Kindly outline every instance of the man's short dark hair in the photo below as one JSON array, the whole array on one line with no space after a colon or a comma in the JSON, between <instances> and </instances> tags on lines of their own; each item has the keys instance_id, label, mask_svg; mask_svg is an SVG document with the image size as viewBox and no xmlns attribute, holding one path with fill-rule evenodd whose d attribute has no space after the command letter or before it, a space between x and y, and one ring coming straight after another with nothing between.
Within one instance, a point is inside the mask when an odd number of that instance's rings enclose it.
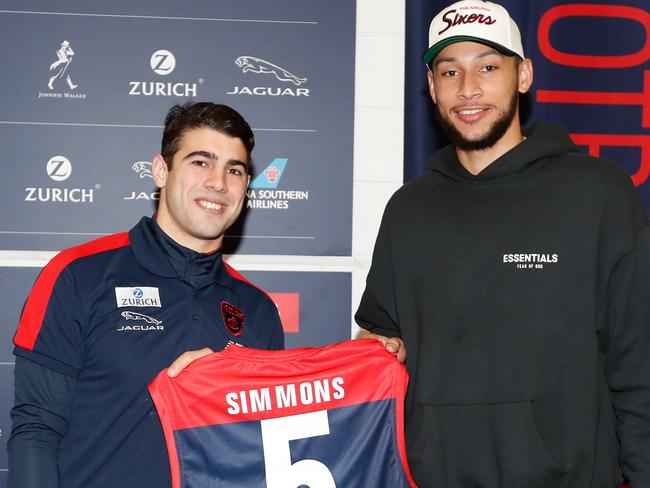
<instances>
[{"instance_id":1,"label":"man's short dark hair","mask_svg":"<svg viewBox=\"0 0 650 488\"><path fill-rule=\"evenodd\" d=\"M183 105L176 104L167 112L161 147L161 154L169 169L171 169L173 158L179 148L180 139L188 129L208 128L232 137L239 138L242 142L246 149L249 162L251 158L251 153L255 144L253 132L246 120L236 111L229 106L207 102L189 102Z\"/></svg>"}]
</instances>

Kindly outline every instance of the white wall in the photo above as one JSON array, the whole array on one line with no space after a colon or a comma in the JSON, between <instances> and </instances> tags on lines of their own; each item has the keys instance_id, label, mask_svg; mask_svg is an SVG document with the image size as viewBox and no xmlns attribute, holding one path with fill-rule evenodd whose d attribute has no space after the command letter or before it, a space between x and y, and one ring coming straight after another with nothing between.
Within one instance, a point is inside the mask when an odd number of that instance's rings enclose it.
<instances>
[{"instance_id":1,"label":"white wall","mask_svg":"<svg viewBox=\"0 0 650 488\"><path fill-rule=\"evenodd\" d=\"M364 288L378 226L387 200L403 181L403 148L405 0L357 0L355 119L353 215L353 239L352 314L356 311ZM352 334L356 333L357 327L352 325Z\"/></svg>"}]
</instances>

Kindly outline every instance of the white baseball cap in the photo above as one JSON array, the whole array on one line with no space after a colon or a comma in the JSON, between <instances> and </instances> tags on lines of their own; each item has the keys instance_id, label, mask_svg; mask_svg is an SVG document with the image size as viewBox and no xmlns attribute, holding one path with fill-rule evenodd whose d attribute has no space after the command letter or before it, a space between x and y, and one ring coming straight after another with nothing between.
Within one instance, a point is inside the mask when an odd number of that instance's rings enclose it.
<instances>
[{"instance_id":1,"label":"white baseball cap","mask_svg":"<svg viewBox=\"0 0 650 488\"><path fill-rule=\"evenodd\" d=\"M495 3L481 0L462 0L451 5L444 9L433 18L429 30L429 47L422 57L427 67L442 49L453 43L464 41L473 41L488 45L508 55L517 55L524 60L524 53L519 29L505 8Z\"/></svg>"}]
</instances>

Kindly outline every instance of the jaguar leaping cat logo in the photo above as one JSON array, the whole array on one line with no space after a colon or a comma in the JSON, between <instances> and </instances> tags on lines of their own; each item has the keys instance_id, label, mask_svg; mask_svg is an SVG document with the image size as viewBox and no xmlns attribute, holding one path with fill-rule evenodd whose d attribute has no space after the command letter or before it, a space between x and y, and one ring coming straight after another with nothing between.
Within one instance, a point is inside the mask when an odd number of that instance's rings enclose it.
<instances>
[{"instance_id":1,"label":"jaguar leaping cat logo","mask_svg":"<svg viewBox=\"0 0 650 488\"><path fill-rule=\"evenodd\" d=\"M132 164L132 169L138 174L140 178L148 177L152 177L152 163L147 161L139 161Z\"/></svg>"},{"instance_id":2,"label":"jaguar leaping cat logo","mask_svg":"<svg viewBox=\"0 0 650 488\"><path fill-rule=\"evenodd\" d=\"M121 314L122 317L128 320L142 320L150 324L158 325L162 324L162 321L158 320L146 315L140 313L128 311L123 311Z\"/></svg>"},{"instance_id":3,"label":"jaguar leaping cat logo","mask_svg":"<svg viewBox=\"0 0 650 488\"><path fill-rule=\"evenodd\" d=\"M250 56L241 56L235 59L236 65L241 68L244 73L250 72L257 73L272 73L279 81L288 81L298 86L304 84L307 80L307 78L300 78L281 67L262 59Z\"/></svg>"}]
</instances>

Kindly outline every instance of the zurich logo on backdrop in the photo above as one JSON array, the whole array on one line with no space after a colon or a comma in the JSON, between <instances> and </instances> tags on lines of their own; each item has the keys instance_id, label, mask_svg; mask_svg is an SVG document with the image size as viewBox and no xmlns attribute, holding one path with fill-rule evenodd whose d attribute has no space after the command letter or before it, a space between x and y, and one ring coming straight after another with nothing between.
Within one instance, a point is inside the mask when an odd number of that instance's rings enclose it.
<instances>
[{"instance_id":1,"label":"zurich logo on backdrop","mask_svg":"<svg viewBox=\"0 0 650 488\"><path fill-rule=\"evenodd\" d=\"M158 50L152 54L150 60L150 64L151 68L156 74L164 76L169 74L173 72L175 68L176 64L175 56L170 51L164 50Z\"/></svg>"},{"instance_id":2,"label":"zurich logo on backdrop","mask_svg":"<svg viewBox=\"0 0 650 488\"><path fill-rule=\"evenodd\" d=\"M66 157L58 155L50 158L46 164L46 173L52 180L57 181L63 181L67 179L71 174L72 170L72 166L70 161Z\"/></svg>"},{"instance_id":3,"label":"zurich logo on backdrop","mask_svg":"<svg viewBox=\"0 0 650 488\"><path fill-rule=\"evenodd\" d=\"M123 196L123 200L143 200L156 201L160 199L160 193L157 189L153 191L138 191L132 190L127 196ZM140 179L149 178L153 178L152 171L152 163L148 161L137 161L131 165L131 169L138 175Z\"/></svg>"},{"instance_id":4,"label":"zurich logo on backdrop","mask_svg":"<svg viewBox=\"0 0 650 488\"><path fill-rule=\"evenodd\" d=\"M231 91L225 93L229 95L283 96L291 96L295 97L304 96L310 96L310 92L308 88L295 88L286 86L286 83L290 83L296 87L300 87L308 81L308 77L300 77L282 67L267 60L252 56L240 56L235 59L235 65L242 69L242 73L250 73L263 76L266 82L272 81L271 74L278 81L282 83L280 86L234 86Z\"/></svg>"},{"instance_id":5,"label":"zurich logo on backdrop","mask_svg":"<svg viewBox=\"0 0 650 488\"><path fill-rule=\"evenodd\" d=\"M49 91L39 91L38 98L73 99L85 99L87 94L83 93L72 92L78 88L78 84L74 83L72 76L73 69L71 67L75 52L72 48L71 43L67 40L63 40L60 45L59 49L55 50L56 58L49 66L49 75L47 85ZM59 87L63 87L65 91L61 91L55 90Z\"/></svg>"},{"instance_id":6,"label":"zurich logo on backdrop","mask_svg":"<svg viewBox=\"0 0 650 488\"><path fill-rule=\"evenodd\" d=\"M247 208L264 209L272 209L285 210L289 208L291 202L296 201L305 201L309 199L309 192L305 190L292 190L278 189L279 184L286 167L288 160L287 158L275 158L271 163L264 168L252 181L247 192Z\"/></svg>"},{"instance_id":7,"label":"zurich logo on backdrop","mask_svg":"<svg viewBox=\"0 0 650 488\"><path fill-rule=\"evenodd\" d=\"M94 192L102 187L98 184L94 184L94 188L45 187L26 187L24 201L28 202L55 203L94 203ZM58 155L50 158L45 165L45 174L52 180L56 182L62 182L68 179L72 174L72 163L66 156Z\"/></svg>"},{"instance_id":8,"label":"zurich logo on backdrop","mask_svg":"<svg viewBox=\"0 0 650 488\"><path fill-rule=\"evenodd\" d=\"M202 77L195 82L150 80L136 81L130 81L128 94L132 96L144 96L187 97L198 97L198 85L205 83ZM152 71L156 75L166 77L173 73L177 66L177 60L175 55L171 51L164 49L160 49L153 52L149 58L149 65Z\"/></svg>"}]
</instances>

